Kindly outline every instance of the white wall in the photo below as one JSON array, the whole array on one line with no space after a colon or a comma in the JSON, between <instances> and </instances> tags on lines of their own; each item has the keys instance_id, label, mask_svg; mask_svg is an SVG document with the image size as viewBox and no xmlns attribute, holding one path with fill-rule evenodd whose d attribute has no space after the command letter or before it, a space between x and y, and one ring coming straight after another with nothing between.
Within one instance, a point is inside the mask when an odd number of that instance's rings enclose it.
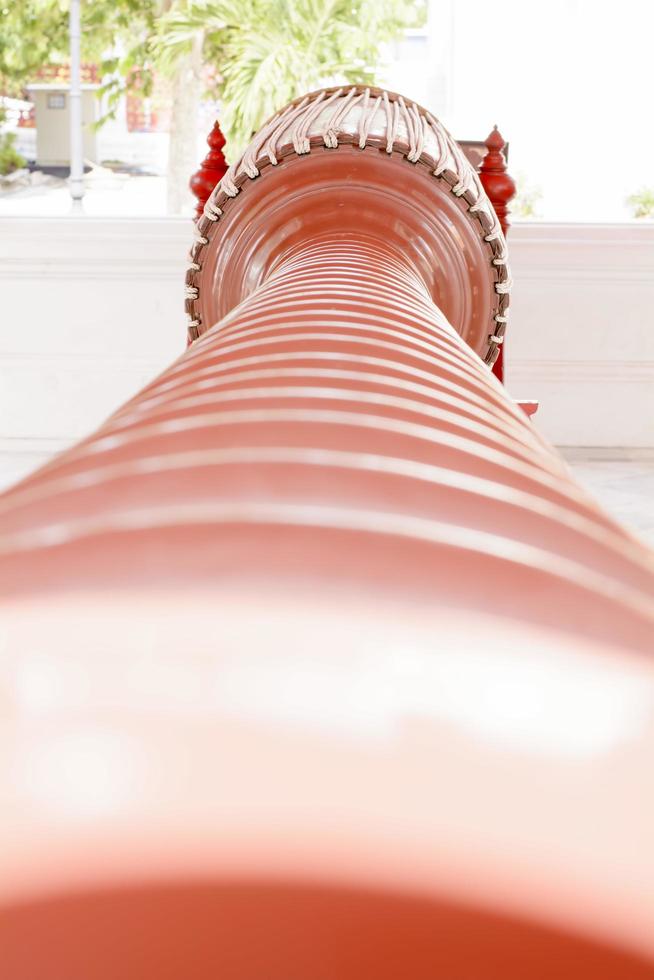
<instances>
[{"instance_id":1,"label":"white wall","mask_svg":"<svg viewBox=\"0 0 654 980\"><path fill-rule=\"evenodd\" d=\"M192 223L183 219L112 220L69 217L65 219L0 218L0 469L19 475L97 426L105 417L184 350L183 280Z\"/></svg>"},{"instance_id":2,"label":"white wall","mask_svg":"<svg viewBox=\"0 0 654 980\"><path fill-rule=\"evenodd\" d=\"M105 416L184 350L183 277L191 226L187 219L96 219L71 217L64 219L0 218L0 467L4 484L97 426ZM515 284L508 340L509 387L514 396L541 399L538 425L560 445L654 447L654 226L522 225L511 228L510 247Z\"/></svg>"},{"instance_id":3,"label":"white wall","mask_svg":"<svg viewBox=\"0 0 654 980\"><path fill-rule=\"evenodd\" d=\"M565 446L654 447L654 226L647 224L578 225L525 223L516 225L509 231L509 250L514 281L506 355L508 364L507 384L514 397L534 397L542 402L537 423L553 442Z\"/></svg>"}]
</instances>

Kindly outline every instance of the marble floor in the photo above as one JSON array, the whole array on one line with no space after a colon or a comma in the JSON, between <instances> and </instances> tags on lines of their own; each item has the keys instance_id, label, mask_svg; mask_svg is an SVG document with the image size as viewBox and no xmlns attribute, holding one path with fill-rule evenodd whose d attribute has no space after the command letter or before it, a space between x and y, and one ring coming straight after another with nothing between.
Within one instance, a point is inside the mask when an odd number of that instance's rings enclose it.
<instances>
[{"instance_id":1,"label":"marble floor","mask_svg":"<svg viewBox=\"0 0 654 980\"><path fill-rule=\"evenodd\" d=\"M561 450L577 480L588 488L601 505L618 520L626 525L638 536L654 547L654 449L613 449L565 448ZM48 452L30 454L0 453L0 492L49 458Z\"/></svg>"},{"instance_id":2,"label":"marble floor","mask_svg":"<svg viewBox=\"0 0 654 980\"><path fill-rule=\"evenodd\" d=\"M654 548L654 449L627 450L621 449L565 448L561 450L577 480L589 490L606 511L628 527L638 536Z\"/></svg>"}]
</instances>

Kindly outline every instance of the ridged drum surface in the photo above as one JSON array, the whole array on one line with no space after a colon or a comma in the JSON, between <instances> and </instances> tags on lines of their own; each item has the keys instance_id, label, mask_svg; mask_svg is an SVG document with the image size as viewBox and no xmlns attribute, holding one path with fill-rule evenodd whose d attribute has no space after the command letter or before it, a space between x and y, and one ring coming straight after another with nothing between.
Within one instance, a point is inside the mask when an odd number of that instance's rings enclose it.
<instances>
[{"instance_id":1,"label":"ridged drum surface","mask_svg":"<svg viewBox=\"0 0 654 980\"><path fill-rule=\"evenodd\" d=\"M340 564L340 547L357 555L344 572L362 583L461 607L481 608L645 651L651 644L650 555L600 511L569 477L564 466L434 306L414 271L378 241L317 241L295 251L262 286L91 437L26 481L3 499L3 585L9 592L124 581L125 569L115 561L116 541L130 552L130 578L140 573L144 589L161 581L193 585L197 560L208 561L220 576L227 551L231 575L327 577L314 560L316 552ZM153 555L169 537L175 558L153 567ZM398 547L408 556L401 566L392 557ZM515 603L515 579L521 580L521 602ZM215 551L207 558L207 539L215 538ZM52 574L63 566L68 570L63 580ZM201 559L193 534L201 533ZM113 536L111 547L98 547Z\"/></svg>"},{"instance_id":2,"label":"ridged drum surface","mask_svg":"<svg viewBox=\"0 0 654 980\"><path fill-rule=\"evenodd\" d=\"M635 980L654 976L653 752L654 748L653 571L651 554L598 508L433 301L440 294L468 320L486 303L477 332L483 352L489 322L501 325L487 252L482 275L467 235L471 214L447 197L438 221L422 225L358 190L386 167L412 167L369 145L357 156L351 146L314 153L256 177L226 208L212 242L205 236L188 284L193 317L201 276L204 315L230 261L245 279L223 283L234 307L215 325L194 321L199 338L178 360L89 437L0 497L0 813L0 970L13 980L94 980L192 977L196 980L398 980L525 980ZM265 231L277 181L297 198ZM440 266L427 246L442 233L449 241ZM410 205L418 215L424 174ZM456 282L438 285L445 267Z\"/></svg>"}]
</instances>

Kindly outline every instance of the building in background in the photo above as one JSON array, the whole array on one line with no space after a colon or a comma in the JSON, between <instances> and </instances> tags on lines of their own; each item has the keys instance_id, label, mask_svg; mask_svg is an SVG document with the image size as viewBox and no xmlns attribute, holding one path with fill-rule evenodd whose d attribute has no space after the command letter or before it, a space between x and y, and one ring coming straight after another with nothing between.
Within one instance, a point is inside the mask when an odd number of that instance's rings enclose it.
<instances>
[{"instance_id":1,"label":"building in background","mask_svg":"<svg viewBox=\"0 0 654 980\"><path fill-rule=\"evenodd\" d=\"M34 106L36 145L35 163L38 168L67 168L70 164L70 86L62 81L49 83L35 83L27 86L27 93ZM85 163L98 163L97 133L94 127L99 115L98 95L99 83L82 83L82 99L83 151Z\"/></svg>"}]
</instances>

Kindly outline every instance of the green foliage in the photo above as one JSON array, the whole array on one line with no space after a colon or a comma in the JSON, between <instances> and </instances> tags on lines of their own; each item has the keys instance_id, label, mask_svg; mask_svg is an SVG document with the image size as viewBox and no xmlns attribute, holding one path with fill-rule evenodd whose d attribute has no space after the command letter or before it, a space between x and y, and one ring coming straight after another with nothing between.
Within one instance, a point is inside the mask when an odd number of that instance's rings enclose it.
<instances>
[{"instance_id":1,"label":"green foliage","mask_svg":"<svg viewBox=\"0 0 654 980\"><path fill-rule=\"evenodd\" d=\"M151 93L154 70L173 74L181 56L188 55L197 36L202 37L204 62L214 67L217 75L210 94L222 100L224 128L233 157L267 117L295 96L328 83L374 83L382 44L396 37L406 27L420 26L426 18L426 0L84 0L82 7L82 60L98 63L102 75L107 119L114 114L125 89L136 89L145 96ZM14 94L44 65L68 60L68 0L0 0L0 90Z\"/></svg>"},{"instance_id":2,"label":"green foliage","mask_svg":"<svg viewBox=\"0 0 654 980\"><path fill-rule=\"evenodd\" d=\"M22 84L30 78L40 66L57 58L57 53L65 50L67 45L67 14L64 4L54 0L21 0L20 4L12 0L0 0L0 84L5 95L20 95Z\"/></svg>"},{"instance_id":3,"label":"green foliage","mask_svg":"<svg viewBox=\"0 0 654 980\"><path fill-rule=\"evenodd\" d=\"M184 4L176 4L162 20L154 46L159 64L172 63L179 54L188 51L193 37L199 31L203 32L205 61L214 66L218 74L214 91L223 103L221 124L227 138L230 158L234 158L262 122L292 98L325 84L352 83L373 84L380 59L380 44L395 38L404 28L425 22L426 6L423 0L191 0Z\"/></svg>"},{"instance_id":4,"label":"green foliage","mask_svg":"<svg viewBox=\"0 0 654 980\"><path fill-rule=\"evenodd\" d=\"M148 94L152 76L151 42L156 32L157 16L169 9L170 3L163 0L83 0L81 5L82 25L82 57L84 61L97 64L104 80L103 93L107 96L108 116L113 114L123 91L136 83L144 94ZM41 66L68 62L69 54L69 1L62 0L0 0L0 92L19 96L24 85L33 79Z\"/></svg>"},{"instance_id":5,"label":"green foliage","mask_svg":"<svg viewBox=\"0 0 654 980\"><path fill-rule=\"evenodd\" d=\"M5 176L10 173L25 166L27 162L15 148L15 134L11 133L0 133L0 176Z\"/></svg>"},{"instance_id":6,"label":"green foliage","mask_svg":"<svg viewBox=\"0 0 654 980\"><path fill-rule=\"evenodd\" d=\"M510 203L511 214L515 217L524 218L536 218L540 217L539 208L539 204L543 196L543 193L540 187L529 184L527 176L523 173L519 173L516 178L516 195Z\"/></svg>"},{"instance_id":7,"label":"green foliage","mask_svg":"<svg viewBox=\"0 0 654 980\"><path fill-rule=\"evenodd\" d=\"M69 48L68 22L69 12L69 0L22 0L19 4L12 0L0 0L0 81L3 85L22 84L31 79L39 68L46 64L67 61ZM83 58L87 61L102 61L108 49L112 49L117 39L132 41L140 39L144 28L153 31L157 5L153 0L84 0L81 6L82 16Z\"/></svg>"},{"instance_id":8,"label":"green foliage","mask_svg":"<svg viewBox=\"0 0 654 980\"><path fill-rule=\"evenodd\" d=\"M0 176L5 176L26 165L26 161L22 156L15 148L15 134L4 132L0 129ZM0 128L5 121L6 115L3 109L0 108Z\"/></svg>"},{"instance_id":9,"label":"green foliage","mask_svg":"<svg viewBox=\"0 0 654 980\"><path fill-rule=\"evenodd\" d=\"M654 187L644 187L637 192L631 195L626 199L626 203L632 210L634 218L654 218Z\"/></svg>"}]
</instances>

